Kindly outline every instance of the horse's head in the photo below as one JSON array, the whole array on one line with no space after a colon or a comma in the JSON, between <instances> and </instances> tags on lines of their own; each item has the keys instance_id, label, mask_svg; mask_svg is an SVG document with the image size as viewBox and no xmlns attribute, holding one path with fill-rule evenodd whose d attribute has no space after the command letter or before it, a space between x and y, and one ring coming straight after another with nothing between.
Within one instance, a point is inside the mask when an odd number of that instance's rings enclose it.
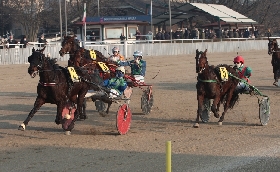
<instances>
[{"instance_id":1,"label":"horse's head","mask_svg":"<svg viewBox=\"0 0 280 172\"><path fill-rule=\"evenodd\" d=\"M32 51L32 55L28 57L28 61L30 64L29 69L28 67L28 72L33 79L36 75L37 75L39 71L42 67L44 62L45 55L41 52L43 52L45 48L44 48L41 50L35 50L33 47Z\"/></svg>"},{"instance_id":2,"label":"horse's head","mask_svg":"<svg viewBox=\"0 0 280 172\"><path fill-rule=\"evenodd\" d=\"M268 41L268 53L270 56L273 52L277 51L278 47L278 44L276 39L268 39L269 43Z\"/></svg>"},{"instance_id":3,"label":"horse's head","mask_svg":"<svg viewBox=\"0 0 280 172\"><path fill-rule=\"evenodd\" d=\"M197 61L197 73L202 73L205 68L208 68L208 61L206 56L207 48L204 52L200 51L200 52L197 51L198 60Z\"/></svg>"},{"instance_id":4,"label":"horse's head","mask_svg":"<svg viewBox=\"0 0 280 172\"><path fill-rule=\"evenodd\" d=\"M74 37L70 36L64 36L64 38L62 44L61 43L62 47L61 50L59 52L60 56L62 56L67 53L70 53L71 54L77 50L78 50L79 46L80 47L77 42L76 42Z\"/></svg>"}]
</instances>

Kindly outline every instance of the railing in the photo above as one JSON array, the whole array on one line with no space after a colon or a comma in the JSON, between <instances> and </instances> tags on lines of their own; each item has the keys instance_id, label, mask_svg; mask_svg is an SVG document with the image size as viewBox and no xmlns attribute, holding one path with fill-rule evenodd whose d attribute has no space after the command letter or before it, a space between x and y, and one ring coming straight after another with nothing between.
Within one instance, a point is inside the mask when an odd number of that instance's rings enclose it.
<instances>
[{"instance_id":1,"label":"railing","mask_svg":"<svg viewBox=\"0 0 280 172\"><path fill-rule=\"evenodd\" d=\"M120 40L114 41L84 42L84 47L87 49L93 49L99 51L106 56L112 55L112 49L117 46L120 50L120 53L126 57L127 59L132 58L133 52L137 50L142 51L144 56L153 56L174 55L195 54L196 49L203 50L208 49L208 53L221 52L238 52L254 50L267 50L267 45L268 41L267 38L259 39L253 39L232 38L228 39L178 39L170 41L171 40L140 40L126 41L122 44ZM27 59L32 53L32 48L41 49L35 41L26 46L26 48L19 48L1 49L4 47L0 45L0 61L0 65L15 64L23 64L28 63ZM48 43L44 52L45 54L49 53L52 58L58 58L59 61L66 61L69 59L69 55L67 53L64 57L60 57L59 52L61 48L60 42L55 42L53 43ZM279 37L272 37L277 39ZM18 47L21 44L17 44Z\"/></svg>"}]
</instances>

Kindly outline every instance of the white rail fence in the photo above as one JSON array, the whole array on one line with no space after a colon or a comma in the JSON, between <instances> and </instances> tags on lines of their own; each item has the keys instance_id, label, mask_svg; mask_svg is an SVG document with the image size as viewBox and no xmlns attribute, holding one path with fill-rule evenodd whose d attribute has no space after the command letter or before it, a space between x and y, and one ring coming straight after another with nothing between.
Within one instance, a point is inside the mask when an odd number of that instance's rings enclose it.
<instances>
[{"instance_id":1,"label":"white rail fence","mask_svg":"<svg viewBox=\"0 0 280 172\"><path fill-rule=\"evenodd\" d=\"M144 41L131 43L129 42L124 42L124 44L117 43L103 44L98 43L94 44L85 41L85 48L97 50L106 56L112 55L112 48L117 46L120 50L120 53L124 55L127 59L128 58L132 57L133 52L137 50L142 51L144 56L184 55L185 54L195 54L196 49L203 51L207 48L209 53L230 52L238 52L254 50L267 50L268 46L268 40L242 40L230 41L210 42L206 42L202 40L196 40L197 42L193 40L190 42L183 42L189 40L177 40L171 43L162 41L156 42L154 41L150 42ZM32 48L39 49L38 45L27 45L27 48L20 48L0 49L0 65L17 64L23 64L28 63L28 58L32 53ZM61 47L60 43L55 43L53 44L48 44L44 52L46 54L50 53L51 58L58 58L59 61L66 61L70 58L68 54L60 58L59 51Z\"/></svg>"}]
</instances>

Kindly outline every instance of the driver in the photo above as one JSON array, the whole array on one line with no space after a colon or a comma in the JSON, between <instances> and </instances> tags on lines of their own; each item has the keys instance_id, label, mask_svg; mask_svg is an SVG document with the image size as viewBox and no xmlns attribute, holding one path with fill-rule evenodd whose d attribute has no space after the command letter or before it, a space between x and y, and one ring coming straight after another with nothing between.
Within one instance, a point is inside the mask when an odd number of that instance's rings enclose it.
<instances>
[{"instance_id":1,"label":"driver","mask_svg":"<svg viewBox=\"0 0 280 172\"><path fill-rule=\"evenodd\" d=\"M103 86L104 86L110 89L110 92L109 96L110 98L114 98L119 96L122 95L127 86L127 83L124 78L125 70L124 66L121 66L116 69L116 76L113 78L108 79L103 81Z\"/></svg>"},{"instance_id":2,"label":"driver","mask_svg":"<svg viewBox=\"0 0 280 172\"><path fill-rule=\"evenodd\" d=\"M130 66L131 68L131 73L135 79L143 83L144 83L144 78L146 70L146 61L142 60L143 56L141 51L135 51L133 54L134 60L129 61L125 62L119 62L119 65L122 66Z\"/></svg>"},{"instance_id":3,"label":"driver","mask_svg":"<svg viewBox=\"0 0 280 172\"><path fill-rule=\"evenodd\" d=\"M249 85L248 83L250 82L249 79L252 73L252 69L249 67L244 66L244 58L242 56L238 56L233 59L234 64L234 67L238 73L240 79L242 79L243 80L239 82L236 88L236 91L239 93L243 93L247 91L249 91Z\"/></svg>"},{"instance_id":4,"label":"driver","mask_svg":"<svg viewBox=\"0 0 280 172\"><path fill-rule=\"evenodd\" d=\"M114 47L112 50L113 56L112 54L109 58L110 61L117 62L118 63L120 61L124 61L125 60L124 56L123 56L120 54L118 53L120 52L119 49L120 48Z\"/></svg>"}]
</instances>

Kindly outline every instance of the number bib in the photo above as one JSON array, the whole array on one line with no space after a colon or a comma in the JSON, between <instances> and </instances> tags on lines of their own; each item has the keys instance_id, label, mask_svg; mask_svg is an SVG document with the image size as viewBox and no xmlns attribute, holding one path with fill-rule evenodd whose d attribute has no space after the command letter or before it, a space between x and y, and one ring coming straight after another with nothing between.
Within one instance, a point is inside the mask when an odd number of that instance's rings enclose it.
<instances>
[{"instance_id":1,"label":"number bib","mask_svg":"<svg viewBox=\"0 0 280 172\"><path fill-rule=\"evenodd\" d=\"M103 72L110 72L109 67L103 62L97 62L98 64L101 68Z\"/></svg>"},{"instance_id":2,"label":"number bib","mask_svg":"<svg viewBox=\"0 0 280 172\"><path fill-rule=\"evenodd\" d=\"M70 76L73 82L80 82L79 77L76 72L74 68L75 67L67 67L68 70L70 74Z\"/></svg>"},{"instance_id":3,"label":"number bib","mask_svg":"<svg viewBox=\"0 0 280 172\"><path fill-rule=\"evenodd\" d=\"M89 50L90 52L90 56L92 60L96 60L96 54L94 50Z\"/></svg>"},{"instance_id":4,"label":"number bib","mask_svg":"<svg viewBox=\"0 0 280 172\"><path fill-rule=\"evenodd\" d=\"M228 81L228 72L226 68L224 67L219 67L220 71L220 73L222 81Z\"/></svg>"}]
</instances>

